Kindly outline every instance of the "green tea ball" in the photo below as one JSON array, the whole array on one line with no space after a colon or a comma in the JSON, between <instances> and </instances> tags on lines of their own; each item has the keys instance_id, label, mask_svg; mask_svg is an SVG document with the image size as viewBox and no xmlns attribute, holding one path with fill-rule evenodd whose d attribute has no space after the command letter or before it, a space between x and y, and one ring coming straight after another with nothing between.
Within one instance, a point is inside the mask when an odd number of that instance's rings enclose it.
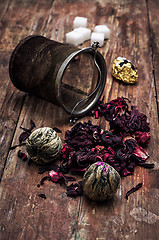
<instances>
[{"instance_id":1,"label":"green tea ball","mask_svg":"<svg viewBox=\"0 0 159 240\"><path fill-rule=\"evenodd\" d=\"M86 196L90 198L91 200L100 201L101 201L112 198L114 194L117 190L119 186L120 182L120 176L119 174L113 167L106 163L102 162L97 162L88 167L84 175L82 180L82 184L83 190Z\"/></svg>"},{"instance_id":2,"label":"green tea ball","mask_svg":"<svg viewBox=\"0 0 159 240\"><path fill-rule=\"evenodd\" d=\"M49 127L45 127L37 129L35 131L31 133L31 134L26 141L26 149L31 159L35 162L39 164L46 164L56 159L59 155L61 151L62 144L61 140L56 131Z\"/></svg>"}]
</instances>

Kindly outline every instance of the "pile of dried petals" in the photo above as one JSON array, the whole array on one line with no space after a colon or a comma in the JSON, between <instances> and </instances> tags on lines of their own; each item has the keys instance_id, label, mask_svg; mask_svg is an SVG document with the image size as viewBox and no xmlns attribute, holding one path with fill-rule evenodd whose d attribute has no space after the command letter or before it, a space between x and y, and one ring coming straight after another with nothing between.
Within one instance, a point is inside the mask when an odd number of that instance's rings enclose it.
<instances>
[{"instance_id":1,"label":"pile of dried petals","mask_svg":"<svg viewBox=\"0 0 159 240\"><path fill-rule=\"evenodd\" d=\"M121 97L104 104L103 101L99 101L98 106L88 114L97 118L104 116L107 121L109 121L110 127L110 131L104 131L100 126L91 124L91 121L85 122L79 122L73 126L71 130L67 130L65 134L65 143L62 149L61 162L60 167L56 173L57 178L61 180L61 172L65 174L70 172L73 174L83 174L88 166L97 161L102 161L107 163L114 167L119 173L122 178L128 175L133 174L135 165L139 165L146 168L153 168L155 165L146 163L149 156L145 149L143 147L148 145L150 138L150 130L146 115L140 113L133 105L129 111L128 103L131 103L128 99ZM74 196L82 194L82 190L81 181L80 182L67 186L67 195ZM62 177L63 181L66 183L65 177ZM48 179L52 180L50 175Z\"/></svg>"},{"instance_id":2,"label":"pile of dried petals","mask_svg":"<svg viewBox=\"0 0 159 240\"><path fill-rule=\"evenodd\" d=\"M66 173L70 171L73 173L84 172L88 165L92 164L97 161L102 161L107 163L114 167L119 173L122 178L133 173L135 165L140 165L147 168L152 168L154 165L145 163L149 156L143 147L149 143L150 137L150 130L149 125L147 121L147 117L143 114L138 111L133 105L130 110L127 102L131 102L128 99L121 97L104 104L103 101L99 101L99 103L97 107L91 111L89 115L97 117L104 116L107 121L109 121L110 127L110 131L104 131L100 126L94 125L90 121L82 123L80 122L75 125L71 130L66 131L65 136L65 143L63 147L62 152L61 170Z\"/></svg>"},{"instance_id":3,"label":"pile of dried petals","mask_svg":"<svg viewBox=\"0 0 159 240\"><path fill-rule=\"evenodd\" d=\"M109 121L110 127L109 131L102 130L101 126L91 124L91 121L85 122L79 122L73 126L71 130L67 130L65 134L65 143L62 149L60 167L54 164L52 165L47 165L40 169L39 168L39 173L43 173L46 171L50 171L48 176L44 177L41 181L39 186L43 184L45 180L49 180L57 183L57 182L66 184L67 188L67 195L72 196L82 195L82 188L81 181L67 186L68 181L75 181L76 179L71 176L65 175L70 172L73 174L83 174L88 166L97 161L102 161L107 163L114 167L119 173L122 178L128 175L133 174L135 166L138 165L147 168L153 168L155 165L146 163L149 156L145 149L143 147L148 145L150 138L150 128L145 115L141 113L133 106L129 109L128 103L131 102L127 99L122 97L111 101L108 103L104 103L103 100L98 102L98 104L88 115L97 118L104 116L107 121ZM25 132L29 135L30 131Z\"/></svg>"}]
</instances>

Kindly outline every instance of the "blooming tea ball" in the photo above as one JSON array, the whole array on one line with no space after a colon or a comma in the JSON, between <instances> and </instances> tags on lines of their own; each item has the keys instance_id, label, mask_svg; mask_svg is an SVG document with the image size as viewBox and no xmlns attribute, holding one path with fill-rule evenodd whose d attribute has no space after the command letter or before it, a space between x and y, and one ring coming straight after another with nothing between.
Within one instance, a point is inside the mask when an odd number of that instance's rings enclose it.
<instances>
[{"instance_id":1,"label":"blooming tea ball","mask_svg":"<svg viewBox=\"0 0 159 240\"><path fill-rule=\"evenodd\" d=\"M88 167L84 175L82 180L82 184L83 190L86 196L90 198L91 200L100 201L101 201L112 198L114 194L117 190L119 186L120 182L120 176L119 174L113 167L106 163L102 162L97 162Z\"/></svg>"},{"instance_id":2,"label":"blooming tea ball","mask_svg":"<svg viewBox=\"0 0 159 240\"><path fill-rule=\"evenodd\" d=\"M61 140L56 131L49 127L43 127L38 129L37 129L33 132L31 134L26 141L26 149L31 159L35 162L39 164L46 164L56 159L59 155L61 151L62 144Z\"/></svg>"}]
</instances>

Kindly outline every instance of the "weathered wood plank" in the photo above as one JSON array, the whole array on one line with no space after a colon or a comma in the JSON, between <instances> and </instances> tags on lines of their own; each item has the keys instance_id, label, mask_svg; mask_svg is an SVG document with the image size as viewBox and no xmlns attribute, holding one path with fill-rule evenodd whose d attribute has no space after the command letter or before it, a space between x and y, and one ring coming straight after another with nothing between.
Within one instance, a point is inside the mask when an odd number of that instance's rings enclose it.
<instances>
[{"instance_id":1,"label":"weathered wood plank","mask_svg":"<svg viewBox=\"0 0 159 240\"><path fill-rule=\"evenodd\" d=\"M159 34L158 23L158 19L157 21L159 10L158 12L159 1L157 0L155 1L147 1L148 14L149 20L149 25L150 37L149 41L150 41L151 54L153 66L153 70L152 68L153 73L155 88L156 92L156 96L158 112L158 118L159 116L159 80L158 82L159 76L159 72L158 68L159 62Z\"/></svg>"},{"instance_id":2,"label":"weathered wood plank","mask_svg":"<svg viewBox=\"0 0 159 240\"><path fill-rule=\"evenodd\" d=\"M28 178L28 166L22 162L17 158L17 150L9 152L3 176L1 192L3 207L1 212L4 218L9 214L8 221L14 223L10 225L2 221L0 225L3 230L1 233L1 238L12 238L13 234L16 239L23 239L31 237L33 239L49 239L54 236L57 239L69 239L76 230L77 228L78 206L80 202L79 199L73 200L69 198L66 198L65 188L59 188L57 184L55 191L51 190L52 186L53 185L45 184L45 189L39 189L35 186L39 183L41 176L37 174L38 168L37 166L31 166L30 176L33 176L34 180L33 182L30 177ZM16 130L15 135L13 139L12 144L18 143L18 138L20 131L19 127L22 125L26 128L31 118L37 123L37 127L44 126L55 126L61 128L64 133L68 126L64 126L67 121L67 116L61 108L54 106L36 98L27 96L23 106L22 111L19 111L20 114L18 123L14 123ZM39 198L37 194L44 191L47 197L46 201ZM29 214L32 208L33 210L39 201L40 206L34 216L34 210L29 218ZM24 218L27 214L27 221L31 221L29 225L26 225L26 221L19 221L20 217ZM29 206L25 209L24 207L24 212L20 211L23 201L25 206ZM6 191L4 192L3 184L12 190L10 192L6 187ZM20 189L21 193L20 196L17 196L16 189ZM28 179L30 187L24 191L24 186L27 186ZM7 105L10 102L7 100L3 102ZM23 96L24 94L16 90L14 90ZM4 148L6 149L9 144L7 143ZM20 197L26 195L26 199ZM8 114L4 113L7 119ZM17 188L15 189L15 183L16 181ZM10 207L10 204L13 200L13 203ZM45 227L45 230L43 229L43 223ZM47 201L49 202L50 206L48 206ZM3 139L7 138L3 135ZM33 31L36 32L36 27ZM11 132L11 125L9 129ZM2 108L5 109L6 105ZM15 229L15 223L17 227ZM12 85L10 85L14 89Z\"/></svg>"},{"instance_id":3,"label":"weathered wood plank","mask_svg":"<svg viewBox=\"0 0 159 240\"><path fill-rule=\"evenodd\" d=\"M108 0L78 1L55 0L53 4L49 1L40 1L22 2L19 6L17 1L13 1L4 16L7 27L13 19L12 28L8 27L3 33L2 42L2 51L10 52L16 42L25 35L30 33L41 34L61 42L65 41L65 33L72 30L72 22L75 16L80 15L88 18L88 26L93 30L94 25L106 23L111 28L111 37L99 51L103 54L107 63L108 73L107 81L104 93L105 101L121 96L128 97L137 108L148 116L151 129L151 141L147 150L150 154L150 162L156 163L153 171L137 167L133 176L122 179L120 189L112 200L101 203L92 202L84 197L74 199L66 197L66 187L47 182L41 188L36 188L42 176L38 174L38 166L34 164L30 166L17 158L18 149L8 152L8 147L18 143L18 138L21 131L19 126L28 127L31 118L35 121L36 127L47 126L55 126L62 130L61 138L63 142L65 130L71 127L67 119L68 115L61 108L31 96L26 96L22 106L24 94L15 89L8 81L6 63L0 73L7 84L6 88L4 84L0 87L3 92L1 104L2 116L2 133L6 130L6 134L2 134L2 163L7 158L0 188L1 205L0 234L0 239L51 239L106 239L157 239L157 231L159 220L159 211L157 207L159 194L158 189L158 151L157 147L158 139L157 117L155 96L154 81L152 72L153 68L149 46L148 23L146 2L143 0L139 2L130 0L112 1ZM114 59L119 56L123 56L131 60L138 68L139 80L136 85L130 86L113 80L111 74L111 67ZM143 187L131 196L127 202L125 198L125 193L139 182L143 182ZM103 128L109 129L104 119L91 119L93 123L101 123ZM15 22L25 25L25 31L20 32L18 28L13 28ZM15 18L15 11L21 11L25 12L26 20L19 15ZM47 200L38 197L38 193L46 193ZM3 54L1 62L8 58ZM87 46L91 43L87 42L82 46ZM82 121L89 119L85 116ZM28 19L31 13L33 18ZM20 148L25 151L25 147Z\"/></svg>"},{"instance_id":4,"label":"weathered wood plank","mask_svg":"<svg viewBox=\"0 0 159 240\"><path fill-rule=\"evenodd\" d=\"M106 13L100 15L100 22L105 22L105 16L108 23L113 22L111 30L113 37L107 42L106 47L101 50L105 56L106 61L109 63L108 68L108 76L106 88L107 99L112 99L118 96L124 96L130 98L133 104L137 105L138 109L149 116L150 124L152 131L152 140L149 149L151 157L151 160L155 159L155 165L156 165L158 150L154 147L158 139L157 134L155 134L154 129L156 129L157 122L155 96L152 73L151 54L149 50L148 25L147 12L145 1L140 2L140 3L128 1L122 1L122 4L111 2L112 11L107 11L107 3L110 8L109 1L103 5L97 4L98 13ZM158 171L156 166L156 171L149 171L141 169L136 169L134 175L123 180L121 188L113 202L102 204L93 203L84 199L81 205L81 210L79 215L78 230L75 235L75 238L90 239L122 239L126 238L135 239L147 239L151 238L153 232L154 239L157 239L157 232L155 230L158 219L158 211L154 206L157 200L155 196L154 204L149 204L150 200L152 203L151 195L152 191L151 188L157 180L156 175ZM118 56L123 56L133 61L138 68L139 76L139 81L137 85L129 86L112 80L111 73L111 67L113 60ZM126 191L139 182L144 182L143 190L139 191L132 199L127 202L124 198ZM135 213L136 208L138 212L139 218L136 217ZM150 226L153 216L154 218L154 224ZM96 21L96 13L92 14L92 15ZM155 193L159 191L155 187ZM113 16L108 15L113 12ZM144 39L142 35L146 36ZM148 213L144 216L145 212ZM142 18L140 17L142 13Z\"/></svg>"},{"instance_id":5,"label":"weathered wood plank","mask_svg":"<svg viewBox=\"0 0 159 240\"><path fill-rule=\"evenodd\" d=\"M78 237L83 235L83 239L87 239L88 235L92 239L93 237L97 239L126 239L124 238L133 239L148 239L152 238L157 239L157 231L155 231L156 224L158 217L158 210L154 206L158 201L155 196L154 204L148 204L152 200L151 192L152 194L151 186L152 188L153 182L157 181L156 175L158 171L152 177L153 173L147 173L147 171L139 170L138 173L136 169L134 176L126 178L122 181L121 192L119 191L117 195L118 198L114 200L114 202L98 205L100 204L94 204L92 207L91 203L84 200L84 206L81 207L81 211L79 221L79 229L76 235ZM147 96L145 89L142 85L134 86L132 87L133 91L128 90L121 84L117 87L117 83L113 83L112 88L110 97L112 98L116 94L117 96L121 94L129 97L138 107L142 111L149 113L149 116L153 116L153 120L151 123L151 127L156 129L155 124L157 124L157 120L155 114L156 105L154 102L154 92L151 88L153 82L149 81L149 76L151 76L151 70L148 65L144 68L145 74L143 71L143 67L145 64L142 58L142 53L139 49L135 63L139 58L138 62L139 76L139 81L144 81L145 77L147 76L146 83L149 89L147 93L150 91L149 100L148 102ZM140 191L136 194L127 203L124 197L125 192L126 194L126 189L130 189L131 187L136 185L139 182L144 182L143 190ZM156 213L156 222L152 225L150 225L150 220L153 215L150 213ZM155 147L153 154L151 154L151 159L156 159L158 152ZM156 141L155 133L153 131L153 138L150 146L155 145ZM129 57L128 49L124 48L123 52L125 56ZM134 219L136 217L135 212L136 207L137 208L139 217L136 222ZM92 225L94 225L97 221L96 228L92 229ZM159 191L156 187L154 196ZM138 43L142 41L139 36ZM149 71L148 76L146 73L149 67ZM118 56L121 55L117 50ZM137 7L137 3L133 5ZM101 221L100 222L101 216L103 216ZM137 45L136 51L139 47ZM134 52L130 55L133 56ZM148 214L150 217L150 219L148 218ZM118 45L120 48L120 43ZM132 50L129 49L131 53ZM149 149L151 152L151 147ZM140 205L142 207L140 210ZM135 38L138 38L136 35ZM91 209L89 206L91 205ZM144 215L146 211L146 215ZM150 62L150 56L149 59Z\"/></svg>"},{"instance_id":6,"label":"weathered wood plank","mask_svg":"<svg viewBox=\"0 0 159 240\"><path fill-rule=\"evenodd\" d=\"M0 59L0 67L1 71L0 84L1 96L0 100L1 116L1 139L0 143L1 147L2 159L1 157L0 176L3 172L3 170L5 163L6 157L8 153L8 149L11 143L16 126L19 115L23 101L22 95L26 95L14 88L10 81L8 71L9 60L13 50L20 40L30 34L33 34L35 29L35 16L37 21L36 26L41 32L45 24L53 1L47 1L47 5L45 1L41 1L41 5L38 1L24 2L19 3L19 1L4 1L1 10L2 14L0 24L0 50L1 54ZM37 13L40 11L40 14Z\"/></svg>"}]
</instances>

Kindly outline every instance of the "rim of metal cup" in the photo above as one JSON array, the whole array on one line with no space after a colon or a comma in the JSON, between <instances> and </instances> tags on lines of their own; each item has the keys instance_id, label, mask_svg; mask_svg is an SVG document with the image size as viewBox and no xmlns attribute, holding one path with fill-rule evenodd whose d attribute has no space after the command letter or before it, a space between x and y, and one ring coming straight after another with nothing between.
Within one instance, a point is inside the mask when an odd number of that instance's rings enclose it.
<instances>
[{"instance_id":1,"label":"rim of metal cup","mask_svg":"<svg viewBox=\"0 0 159 240\"><path fill-rule=\"evenodd\" d=\"M66 112L68 112L72 116L76 117L80 117L87 113L97 102L101 96L103 92L105 85L106 81L107 71L106 63L103 56L100 52L97 51L96 54L96 60L99 65L99 60L101 65L103 69L100 68L101 72L101 80L99 77L99 73L98 76L99 86L97 91L94 97L90 103L84 108L78 111L79 110L75 110L72 112L67 108L62 99L61 87L62 81L63 76L66 69L69 64L75 57L83 52L89 52L93 54L95 54L95 50L91 47L88 47L84 48L74 52L68 56L62 64L60 68L56 77L55 84L55 92L60 105L64 108Z\"/></svg>"}]
</instances>

